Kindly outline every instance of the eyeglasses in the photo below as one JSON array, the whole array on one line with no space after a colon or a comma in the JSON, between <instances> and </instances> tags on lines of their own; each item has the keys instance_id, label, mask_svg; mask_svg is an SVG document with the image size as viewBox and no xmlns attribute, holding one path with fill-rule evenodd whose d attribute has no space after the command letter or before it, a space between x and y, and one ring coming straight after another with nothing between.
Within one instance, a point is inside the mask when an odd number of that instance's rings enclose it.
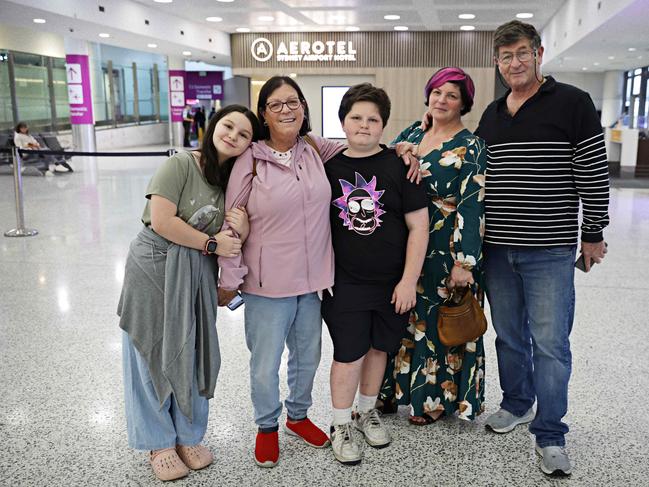
<instances>
[{"instance_id":1,"label":"eyeglasses","mask_svg":"<svg viewBox=\"0 0 649 487\"><path fill-rule=\"evenodd\" d=\"M276 101L269 102L265 106L272 112L278 113L282 111L284 104L291 110L297 110L303 103L298 99L290 99L284 102Z\"/></svg>"},{"instance_id":2,"label":"eyeglasses","mask_svg":"<svg viewBox=\"0 0 649 487\"><path fill-rule=\"evenodd\" d=\"M502 65L510 65L513 60L514 56L522 63L529 62L533 56L536 56L536 50L525 50L523 51L519 51L515 53L507 53L495 58L498 63Z\"/></svg>"}]
</instances>

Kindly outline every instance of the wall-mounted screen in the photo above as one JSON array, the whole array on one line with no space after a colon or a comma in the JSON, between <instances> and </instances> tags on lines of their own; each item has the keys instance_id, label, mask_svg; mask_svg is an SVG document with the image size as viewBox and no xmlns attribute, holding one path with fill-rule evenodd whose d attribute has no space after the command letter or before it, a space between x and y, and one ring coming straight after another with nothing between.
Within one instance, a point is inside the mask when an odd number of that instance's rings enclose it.
<instances>
[{"instance_id":1,"label":"wall-mounted screen","mask_svg":"<svg viewBox=\"0 0 649 487\"><path fill-rule=\"evenodd\" d=\"M326 138L339 139L344 139L346 138L341 126L338 116L338 111L342 97L348 90L350 86L321 86L322 94L321 98L322 102L322 136Z\"/></svg>"}]
</instances>

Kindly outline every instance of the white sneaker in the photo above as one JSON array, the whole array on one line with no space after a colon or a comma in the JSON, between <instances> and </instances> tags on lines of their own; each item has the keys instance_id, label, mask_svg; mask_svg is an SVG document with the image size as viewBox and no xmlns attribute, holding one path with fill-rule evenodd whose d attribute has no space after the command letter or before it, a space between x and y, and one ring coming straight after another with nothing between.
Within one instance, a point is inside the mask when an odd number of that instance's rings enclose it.
<instances>
[{"instance_id":1,"label":"white sneaker","mask_svg":"<svg viewBox=\"0 0 649 487\"><path fill-rule=\"evenodd\" d=\"M356 465L360 463L362 459L362 451L360 446L354 436L354 431L352 422L351 421L342 425L332 425L330 431L330 436L333 452L336 460L345 465Z\"/></svg>"},{"instance_id":2,"label":"white sneaker","mask_svg":"<svg viewBox=\"0 0 649 487\"><path fill-rule=\"evenodd\" d=\"M364 434L366 442L371 446L375 448L383 448L388 446L392 441L390 433L382 421L378 410L375 408L366 413L357 413L355 417L355 426Z\"/></svg>"}]
</instances>

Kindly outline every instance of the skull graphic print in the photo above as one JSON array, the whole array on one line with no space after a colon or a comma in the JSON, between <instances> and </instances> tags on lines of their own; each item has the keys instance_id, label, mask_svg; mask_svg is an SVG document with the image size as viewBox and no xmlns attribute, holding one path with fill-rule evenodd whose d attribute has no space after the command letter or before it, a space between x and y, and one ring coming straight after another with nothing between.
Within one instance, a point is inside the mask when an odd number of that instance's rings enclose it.
<instances>
[{"instance_id":1,"label":"skull graphic print","mask_svg":"<svg viewBox=\"0 0 649 487\"><path fill-rule=\"evenodd\" d=\"M362 235L369 235L373 233L377 227L380 227L381 221L380 216L386 212L380 208L384 205L379 201L385 190L376 191L376 177L373 177L368 183L360 173L355 173L355 185L343 179L339 179L342 191L342 196L333 201L333 205L341 209L339 216L343 221L343 224L350 230Z\"/></svg>"}]
</instances>

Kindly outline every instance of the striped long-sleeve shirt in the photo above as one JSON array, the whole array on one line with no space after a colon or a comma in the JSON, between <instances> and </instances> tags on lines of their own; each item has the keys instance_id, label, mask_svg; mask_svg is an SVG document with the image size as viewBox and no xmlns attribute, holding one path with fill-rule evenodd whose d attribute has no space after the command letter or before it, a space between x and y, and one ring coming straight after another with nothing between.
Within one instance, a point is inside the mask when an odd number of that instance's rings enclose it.
<instances>
[{"instance_id":1,"label":"striped long-sleeve shirt","mask_svg":"<svg viewBox=\"0 0 649 487\"><path fill-rule=\"evenodd\" d=\"M485 208L486 224L485 243L502 245L543 247L577 244L579 235L579 218L580 200L582 208L581 241L598 242L603 239L603 229L609 222L608 212L609 194L608 165L601 125L590 96L585 92L569 85L557 82L549 75L535 95L528 99L513 117L509 114L506 104L507 95L495 101L485 110L476 133L487 142L487 159Z\"/></svg>"}]
</instances>

